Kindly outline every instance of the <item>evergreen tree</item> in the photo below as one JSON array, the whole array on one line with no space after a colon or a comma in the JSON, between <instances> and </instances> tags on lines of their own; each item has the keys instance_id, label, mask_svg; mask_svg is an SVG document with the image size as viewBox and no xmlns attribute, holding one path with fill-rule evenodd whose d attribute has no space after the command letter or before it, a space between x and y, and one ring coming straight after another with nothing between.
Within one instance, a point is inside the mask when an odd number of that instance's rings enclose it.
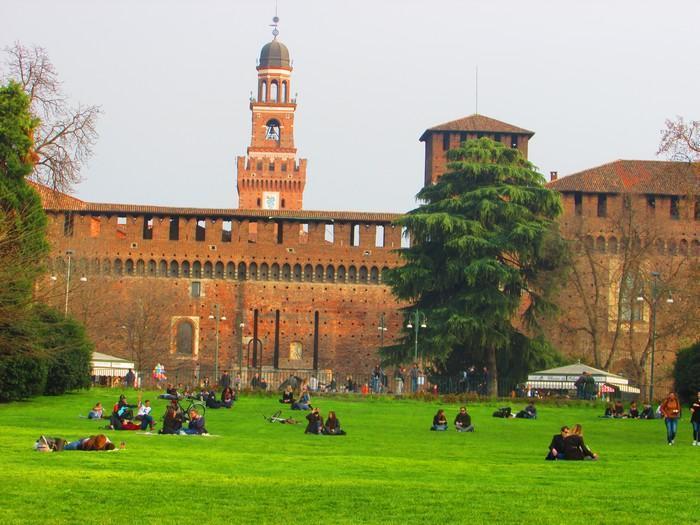
<instances>
[{"instance_id":1,"label":"evergreen tree","mask_svg":"<svg viewBox=\"0 0 700 525\"><path fill-rule=\"evenodd\" d=\"M490 371L489 395L497 394L497 354L504 354L500 362L508 362L506 353L515 341L522 348L527 326L536 326L536 317L554 309L549 299L550 280L546 275L555 271L564 251L554 220L561 212L560 196L544 186L544 177L517 151L485 138L465 142L458 148L448 152L448 171L436 184L424 187L416 196L424 203L397 221L407 228L412 246L400 252L405 264L389 272L388 281L397 297L412 304L427 316L428 328L421 333L421 354L438 366L455 359L455 355L474 358L483 355ZM404 361L410 356L412 335L406 332L404 344L384 349L389 361Z\"/></svg>"}]
</instances>

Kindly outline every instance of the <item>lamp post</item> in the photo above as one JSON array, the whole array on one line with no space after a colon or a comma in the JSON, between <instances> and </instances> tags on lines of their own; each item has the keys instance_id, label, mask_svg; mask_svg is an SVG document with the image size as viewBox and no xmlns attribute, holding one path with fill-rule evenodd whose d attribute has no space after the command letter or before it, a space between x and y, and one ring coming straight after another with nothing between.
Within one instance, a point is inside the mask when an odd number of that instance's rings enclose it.
<instances>
[{"instance_id":1,"label":"lamp post","mask_svg":"<svg viewBox=\"0 0 700 525\"><path fill-rule=\"evenodd\" d=\"M655 355L656 339L657 335L656 330L657 302L661 291L659 285L660 272L652 271L651 275L653 279L652 281L650 303L651 340L651 353L650 374L649 397L649 402L653 403L654 389ZM666 301L667 303L672 304L674 301L670 293ZM637 301L641 302L645 299L643 295L637 296Z\"/></svg>"},{"instance_id":2,"label":"lamp post","mask_svg":"<svg viewBox=\"0 0 700 525\"><path fill-rule=\"evenodd\" d=\"M219 354L219 322L227 320L225 316L221 315L221 309L219 304L213 304L214 313L209 315L209 319L215 320L215 357L214 380L218 382L219 374L218 376Z\"/></svg>"},{"instance_id":3,"label":"lamp post","mask_svg":"<svg viewBox=\"0 0 700 525\"><path fill-rule=\"evenodd\" d=\"M239 372L242 378L242 369L243 347L243 339L244 335L243 332L245 325L245 323L241 321L239 324L240 332L240 343L238 351L238 364Z\"/></svg>"},{"instance_id":4,"label":"lamp post","mask_svg":"<svg viewBox=\"0 0 700 525\"><path fill-rule=\"evenodd\" d=\"M385 325L385 315L383 312L380 317L380 323L378 327L378 329L380 333L381 343L380 347L384 347L384 337L385 333L388 329Z\"/></svg>"},{"instance_id":5,"label":"lamp post","mask_svg":"<svg viewBox=\"0 0 700 525\"><path fill-rule=\"evenodd\" d=\"M419 310L415 310L413 314L413 320L409 319L409 323L405 326L409 329L415 329L414 352L414 362L417 362L418 350L418 346L419 328L427 328L427 319L424 313Z\"/></svg>"},{"instance_id":6,"label":"lamp post","mask_svg":"<svg viewBox=\"0 0 700 525\"><path fill-rule=\"evenodd\" d=\"M66 282L65 296L64 309L64 317L67 317L69 308L69 301L70 285L72 265L72 257L74 254L74 250L69 249L64 253L67 257ZM54 274L50 277L52 281L56 281L58 279ZM83 276L80 279L81 282L87 282L87 277Z\"/></svg>"}]
</instances>

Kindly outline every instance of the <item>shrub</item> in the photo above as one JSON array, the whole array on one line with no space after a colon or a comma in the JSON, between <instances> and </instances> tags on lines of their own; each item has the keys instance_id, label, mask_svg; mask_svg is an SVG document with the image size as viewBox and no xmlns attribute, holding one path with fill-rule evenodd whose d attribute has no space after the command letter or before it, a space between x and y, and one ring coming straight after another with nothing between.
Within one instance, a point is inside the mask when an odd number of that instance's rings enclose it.
<instances>
[{"instance_id":1,"label":"shrub","mask_svg":"<svg viewBox=\"0 0 700 525\"><path fill-rule=\"evenodd\" d=\"M675 388L682 400L687 401L695 398L700 389L700 340L690 347L680 350L677 355L673 373L675 384Z\"/></svg>"},{"instance_id":2,"label":"shrub","mask_svg":"<svg viewBox=\"0 0 700 525\"><path fill-rule=\"evenodd\" d=\"M19 354L0 356L0 401L4 402L14 400L23 399L41 394L45 391L48 368L48 363L45 356L23 353Z\"/></svg>"}]
</instances>

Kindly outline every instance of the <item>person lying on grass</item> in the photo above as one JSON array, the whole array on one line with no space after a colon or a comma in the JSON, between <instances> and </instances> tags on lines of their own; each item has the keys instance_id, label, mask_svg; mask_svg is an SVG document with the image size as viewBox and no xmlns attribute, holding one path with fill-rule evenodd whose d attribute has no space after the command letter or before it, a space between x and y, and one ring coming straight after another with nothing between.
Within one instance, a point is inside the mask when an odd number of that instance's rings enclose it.
<instances>
[{"instance_id":1,"label":"person lying on grass","mask_svg":"<svg viewBox=\"0 0 700 525\"><path fill-rule=\"evenodd\" d=\"M103 407L101 403L102 402L97 402L95 406L89 411L88 415L88 419L102 419L103 415Z\"/></svg>"},{"instance_id":2,"label":"person lying on grass","mask_svg":"<svg viewBox=\"0 0 700 525\"><path fill-rule=\"evenodd\" d=\"M307 414L306 418L308 423L304 433L311 434L321 434L323 425L323 420L318 408L313 408L311 412Z\"/></svg>"},{"instance_id":3,"label":"person lying on grass","mask_svg":"<svg viewBox=\"0 0 700 525\"><path fill-rule=\"evenodd\" d=\"M341 429L340 422L337 418L335 411L329 411L328 416L326 420L322 430L323 434L328 435L344 435L347 433Z\"/></svg>"},{"instance_id":4,"label":"person lying on grass","mask_svg":"<svg viewBox=\"0 0 700 525\"><path fill-rule=\"evenodd\" d=\"M182 412L179 410L179 406L174 406L171 404L166 408L166 412L163 419L163 426L159 433L162 434L178 434L181 430L184 419Z\"/></svg>"},{"instance_id":5,"label":"person lying on grass","mask_svg":"<svg viewBox=\"0 0 700 525\"><path fill-rule=\"evenodd\" d=\"M279 400L280 403L293 405L295 401L293 389L291 385L288 385L283 393L282 399Z\"/></svg>"},{"instance_id":6,"label":"person lying on grass","mask_svg":"<svg viewBox=\"0 0 700 525\"><path fill-rule=\"evenodd\" d=\"M292 410L309 410L312 408L311 403L311 399L310 395L306 386L304 386L300 397L298 401L292 404Z\"/></svg>"},{"instance_id":7,"label":"person lying on grass","mask_svg":"<svg viewBox=\"0 0 700 525\"><path fill-rule=\"evenodd\" d=\"M100 434L69 442L61 438L47 438L43 436L36 442L34 448L38 451L44 452L61 451L107 451L116 449L115 445L111 442L107 436ZM119 448L124 449L126 444L122 442Z\"/></svg>"},{"instance_id":8,"label":"person lying on grass","mask_svg":"<svg viewBox=\"0 0 700 525\"><path fill-rule=\"evenodd\" d=\"M537 411L534 405L534 402L531 401L525 408L516 414L516 418L535 419L537 418Z\"/></svg>"},{"instance_id":9,"label":"person lying on grass","mask_svg":"<svg viewBox=\"0 0 700 525\"><path fill-rule=\"evenodd\" d=\"M582 432L582 427L580 424L576 424L571 430L568 436L564 440L564 460L580 460L589 459L594 460L598 459L598 455L592 452L584 443Z\"/></svg>"},{"instance_id":10,"label":"person lying on grass","mask_svg":"<svg viewBox=\"0 0 700 525\"><path fill-rule=\"evenodd\" d=\"M208 431L205 426L205 418L193 409L189 411L189 416L190 420L188 426L188 428L180 431L181 434L195 435L199 435L208 434Z\"/></svg>"},{"instance_id":11,"label":"person lying on grass","mask_svg":"<svg viewBox=\"0 0 700 525\"><path fill-rule=\"evenodd\" d=\"M549 446L549 452L545 459L548 460L558 460L565 459L564 451L565 449L565 440L569 433L569 426L562 426L559 434L555 434L552 438L551 442Z\"/></svg>"},{"instance_id":12,"label":"person lying on grass","mask_svg":"<svg viewBox=\"0 0 700 525\"><path fill-rule=\"evenodd\" d=\"M448 425L444 410L440 408L437 413L433 419L433 423L430 430L435 431L447 431Z\"/></svg>"},{"instance_id":13,"label":"person lying on grass","mask_svg":"<svg viewBox=\"0 0 700 525\"><path fill-rule=\"evenodd\" d=\"M456 430L460 432L474 432L474 427L471 422L471 417L468 413L466 407L462 406L459 411L455 418L454 423Z\"/></svg>"}]
</instances>

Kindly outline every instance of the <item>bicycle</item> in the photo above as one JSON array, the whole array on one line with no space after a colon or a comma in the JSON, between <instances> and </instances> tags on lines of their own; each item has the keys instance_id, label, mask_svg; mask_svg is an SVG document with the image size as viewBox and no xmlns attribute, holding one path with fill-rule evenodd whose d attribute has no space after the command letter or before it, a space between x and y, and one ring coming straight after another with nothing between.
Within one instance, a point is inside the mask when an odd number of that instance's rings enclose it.
<instances>
[{"instance_id":1,"label":"bicycle","mask_svg":"<svg viewBox=\"0 0 700 525\"><path fill-rule=\"evenodd\" d=\"M177 402L179 410L183 415L185 421L189 421L189 414L191 410L195 410L200 416L204 416L206 409L206 405L198 398L191 396L186 396L167 394L161 394L159 398Z\"/></svg>"}]
</instances>

